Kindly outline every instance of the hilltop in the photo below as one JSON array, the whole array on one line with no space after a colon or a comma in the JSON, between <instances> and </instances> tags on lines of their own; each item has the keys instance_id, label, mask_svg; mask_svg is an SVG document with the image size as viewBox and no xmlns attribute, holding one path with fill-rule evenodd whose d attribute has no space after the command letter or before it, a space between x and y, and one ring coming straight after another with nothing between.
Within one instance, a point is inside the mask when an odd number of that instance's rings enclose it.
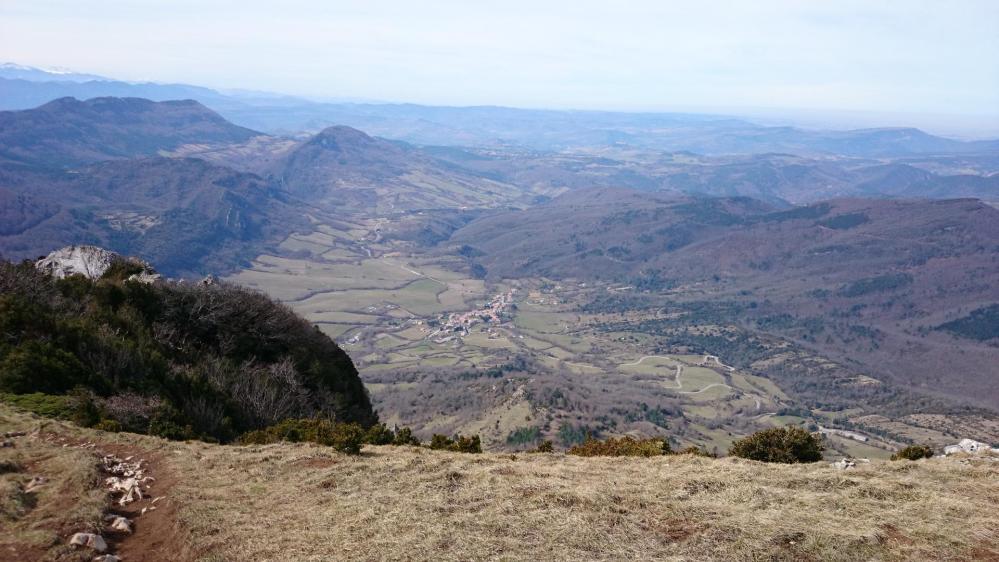
<instances>
[{"instance_id":1,"label":"hilltop","mask_svg":"<svg viewBox=\"0 0 999 562\"><path fill-rule=\"evenodd\" d=\"M220 282L182 283L163 280L141 260L129 259L92 247L64 249L35 264L0 262L0 385L2 399L92 426L123 429L174 438L197 438L227 442L246 432L268 426L286 419L318 416L370 426L378 420L352 361L342 349L307 322L260 293Z\"/></svg>"},{"instance_id":2,"label":"hilltop","mask_svg":"<svg viewBox=\"0 0 999 562\"><path fill-rule=\"evenodd\" d=\"M995 538L998 464L964 457L892 462L876 461L843 471L823 462L809 465L775 465L737 459L712 459L687 455L652 458L586 458L552 454L460 454L407 447L367 446L359 456L344 455L320 446L294 444L242 447L168 441L125 433L112 434L36 419L0 405L0 431L26 432L0 451L2 499L9 527L0 538L0 552L30 553L66 561L89 559L65 546L72 533L101 531L104 512L123 514L133 521L133 534L105 533L112 549L127 560L319 560L344 557L354 559L520 560L639 559L694 560L770 559L777 560L934 559L981 560L999 557ZM154 477L139 501L111 506L101 482L103 454L141 463L143 474ZM26 494L21 486L35 477L45 479Z\"/></svg>"},{"instance_id":3,"label":"hilltop","mask_svg":"<svg viewBox=\"0 0 999 562\"><path fill-rule=\"evenodd\" d=\"M232 124L194 100L154 102L146 99L103 97L82 101L68 97L54 100L34 109L0 112L0 161L47 167L69 167L104 160L156 155L160 150L170 150L189 143L227 143L247 141L259 133Z\"/></svg>"}]
</instances>

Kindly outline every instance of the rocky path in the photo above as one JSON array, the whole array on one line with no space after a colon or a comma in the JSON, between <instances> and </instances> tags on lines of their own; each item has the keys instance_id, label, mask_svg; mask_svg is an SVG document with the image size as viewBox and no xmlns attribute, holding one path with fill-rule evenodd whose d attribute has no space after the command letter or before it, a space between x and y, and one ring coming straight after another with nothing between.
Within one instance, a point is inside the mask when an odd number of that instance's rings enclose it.
<instances>
[{"instance_id":1,"label":"rocky path","mask_svg":"<svg viewBox=\"0 0 999 562\"><path fill-rule=\"evenodd\" d=\"M96 442L73 442L56 434L48 434L40 437L63 447L71 446L91 450L97 459L103 480L101 484L108 494L108 508L103 519L103 529L75 533L68 538L69 543L79 549L91 549L96 556L92 559L98 562L177 562L189 559L188 550L178 528L175 502L168 494L176 481L164 466L162 454L126 445Z\"/></svg>"}]
</instances>

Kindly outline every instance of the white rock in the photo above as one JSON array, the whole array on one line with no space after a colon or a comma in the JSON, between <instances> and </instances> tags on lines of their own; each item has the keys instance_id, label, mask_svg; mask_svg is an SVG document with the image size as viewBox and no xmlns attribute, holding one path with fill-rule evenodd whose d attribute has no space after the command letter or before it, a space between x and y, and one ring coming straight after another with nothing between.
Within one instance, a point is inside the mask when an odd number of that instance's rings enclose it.
<instances>
[{"instance_id":1,"label":"white rock","mask_svg":"<svg viewBox=\"0 0 999 562\"><path fill-rule=\"evenodd\" d=\"M90 548L100 553L107 551L107 545L102 536L91 533L76 533L71 538L69 544L74 546L78 546Z\"/></svg>"},{"instance_id":2,"label":"white rock","mask_svg":"<svg viewBox=\"0 0 999 562\"><path fill-rule=\"evenodd\" d=\"M115 555L109 554L106 554L95 557L92 562L121 562L121 558Z\"/></svg>"},{"instance_id":3,"label":"white rock","mask_svg":"<svg viewBox=\"0 0 999 562\"><path fill-rule=\"evenodd\" d=\"M112 530L129 534L131 534L133 530L132 527L132 522L124 517L116 516L109 526Z\"/></svg>"},{"instance_id":4,"label":"white rock","mask_svg":"<svg viewBox=\"0 0 999 562\"><path fill-rule=\"evenodd\" d=\"M840 460L830 464L834 467L841 470L851 469L856 467L856 464L854 460L846 458Z\"/></svg>"},{"instance_id":5,"label":"white rock","mask_svg":"<svg viewBox=\"0 0 999 562\"><path fill-rule=\"evenodd\" d=\"M35 476L25 487L25 492L30 493L35 491L49 481L45 477Z\"/></svg>"},{"instance_id":6,"label":"white rock","mask_svg":"<svg viewBox=\"0 0 999 562\"><path fill-rule=\"evenodd\" d=\"M47 256L37 261L35 266L38 270L46 272L59 279L75 274L79 274L91 279L100 278L115 262L126 261L134 263L143 267L143 272L133 276L144 282L152 282L159 278L151 266L144 262L135 258L126 258L116 253L96 246L82 245L78 246L68 246L52 252Z\"/></svg>"},{"instance_id":7,"label":"white rock","mask_svg":"<svg viewBox=\"0 0 999 562\"><path fill-rule=\"evenodd\" d=\"M966 438L961 440L958 444L944 447L944 455L949 455L961 453L976 454L987 454L985 453L999 454L999 449L991 447L987 444Z\"/></svg>"}]
</instances>

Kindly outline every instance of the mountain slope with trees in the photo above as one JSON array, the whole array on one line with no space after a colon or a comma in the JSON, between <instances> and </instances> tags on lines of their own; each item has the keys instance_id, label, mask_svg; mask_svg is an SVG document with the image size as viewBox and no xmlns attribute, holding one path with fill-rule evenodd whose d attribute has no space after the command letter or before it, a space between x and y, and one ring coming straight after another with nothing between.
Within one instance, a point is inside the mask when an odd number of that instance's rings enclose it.
<instances>
[{"instance_id":1,"label":"mountain slope with trees","mask_svg":"<svg viewBox=\"0 0 999 562\"><path fill-rule=\"evenodd\" d=\"M138 261L119 259L97 280L75 274L59 280L36 269L33 263L0 263L0 391L9 402L46 406L83 424L119 428L173 438L200 438L229 441L244 432L265 427L288 418L324 417L369 426L377 421L366 391L350 358L328 337L289 309L258 293L223 283L144 283L129 279L146 268Z\"/></svg>"}]
</instances>

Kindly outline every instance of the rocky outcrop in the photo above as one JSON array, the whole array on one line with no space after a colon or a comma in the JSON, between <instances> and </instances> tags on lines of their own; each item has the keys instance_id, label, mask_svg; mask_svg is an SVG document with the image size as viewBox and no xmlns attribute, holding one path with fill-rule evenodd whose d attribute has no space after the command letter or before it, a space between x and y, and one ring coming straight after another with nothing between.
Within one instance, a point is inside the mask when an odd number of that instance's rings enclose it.
<instances>
[{"instance_id":1,"label":"rocky outcrop","mask_svg":"<svg viewBox=\"0 0 999 562\"><path fill-rule=\"evenodd\" d=\"M979 455L999 455L999 448L993 448L987 444L970 439L965 438L955 445L949 445L944 448L944 455L964 454Z\"/></svg>"},{"instance_id":2,"label":"rocky outcrop","mask_svg":"<svg viewBox=\"0 0 999 562\"><path fill-rule=\"evenodd\" d=\"M96 246L86 245L64 247L52 252L47 256L37 261L35 265L38 270L48 273L57 279L61 279L71 275L79 274L89 279L97 279L103 276L111 266L117 263L126 263L140 267L142 272L131 275L130 280L136 280L145 283L150 283L160 279L160 275L147 263L136 258L122 256L116 253Z\"/></svg>"}]
</instances>

